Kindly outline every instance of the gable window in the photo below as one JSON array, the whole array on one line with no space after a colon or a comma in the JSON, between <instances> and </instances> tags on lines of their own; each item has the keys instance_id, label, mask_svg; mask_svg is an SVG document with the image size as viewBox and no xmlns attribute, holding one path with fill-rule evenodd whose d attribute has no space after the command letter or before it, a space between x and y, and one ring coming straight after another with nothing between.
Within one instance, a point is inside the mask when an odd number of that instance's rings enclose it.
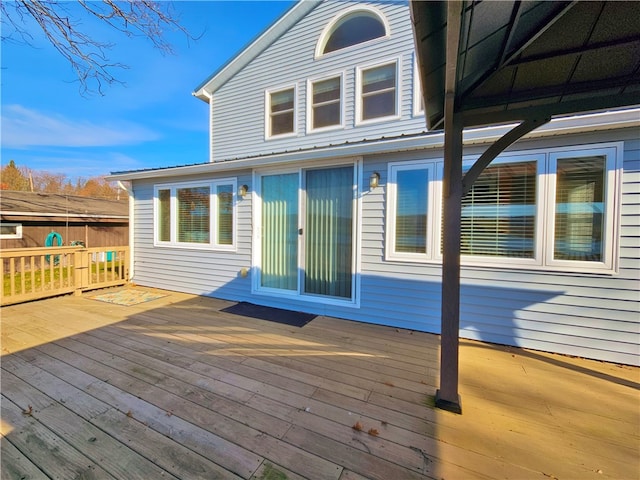
<instances>
[{"instance_id":1,"label":"gable window","mask_svg":"<svg viewBox=\"0 0 640 480\"><path fill-rule=\"evenodd\" d=\"M227 249L234 246L234 238L235 206L234 197L236 189L236 179L227 179L214 181L155 186L155 207L154 211L155 225L155 245L206 247Z\"/></svg>"},{"instance_id":2,"label":"gable window","mask_svg":"<svg viewBox=\"0 0 640 480\"><path fill-rule=\"evenodd\" d=\"M329 24L321 36L316 52L316 57L363 43L379 38L387 36L389 30L383 15L373 8L368 8L356 7L343 13Z\"/></svg>"},{"instance_id":3,"label":"gable window","mask_svg":"<svg viewBox=\"0 0 640 480\"><path fill-rule=\"evenodd\" d=\"M285 89L273 91L267 91L267 129L268 137L271 137L295 133L295 87L291 87Z\"/></svg>"},{"instance_id":4,"label":"gable window","mask_svg":"<svg viewBox=\"0 0 640 480\"><path fill-rule=\"evenodd\" d=\"M570 271L597 272L614 272L616 267L616 210L620 194L617 184L621 145L611 144L601 147L578 147L509 155L497 158L482 173L461 203L461 260L465 265L528 267ZM389 165L387 220L387 260L418 261L440 261L442 252L441 205L440 193L435 191L441 187L442 161L396 162ZM467 171L474 162L466 160L463 167Z\"/></svg>"},{"instance_id":5,"label":"gable window","mask_svg":"<svg viewBox=\"0 0 640 480\"><path fill-rule=\"evenodd\" d=\"M18 223L0 223L0 239L22 239L22 224Z\"/></svg>"},{"instance_id":6,"label":"gable window","mask_svg":"<svg viewBox=\"0 0 640 480\"><path fill-rule=\"evenodd\" d=\"M389 118L397 116L398 110L397 67L397 62L393 62L384 65L359 69L358 80L358 89L359 105L358 118L360 122Z\"/></svg>"},{"instance_id":7,"label":"gable window","mask_svg":"<svg viewBox=\"0 0 640 480\"><path fill-rule=\"evenodd\" d=\"M311 104L309 109L310 113L310 126L309 130L315 130L338 126L342 126L342 76L337 76L331 78L310 82L310 89L309 96Z\"/></svg>"}]
</instances>

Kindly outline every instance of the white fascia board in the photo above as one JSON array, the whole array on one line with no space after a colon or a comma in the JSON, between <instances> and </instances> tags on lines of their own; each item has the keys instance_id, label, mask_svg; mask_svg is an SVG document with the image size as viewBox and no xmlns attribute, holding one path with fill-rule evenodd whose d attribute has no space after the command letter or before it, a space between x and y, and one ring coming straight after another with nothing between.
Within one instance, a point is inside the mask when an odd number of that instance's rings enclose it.
<instances>
[{"instance_id":1,"label":"white fascia board","mask_svg":"<svg viewBox=\"0 0 640 480\"><path fill-rule=\"evenodd\" d=\"M282 35L290 28L319 4L319 1L305 0L299 1L262 33L234 56L225 64L194 90L193 95L206 102L210 102L210 95L218 89L255 58Z\"/></svg>"},{"instance_id":2,"label":"white fascia board","mask_svg":"<svg viewBox=\"0 0 640 480\"><path fill-rule=\"evenodd\" d=\"M358 142L301 151L279 153L234 160L221 161L202 164L173 167L151 170L116 173L106 177L106 180L133 180L168 177L183 175L205 174L255 168L281 164L287 164L314 160L388 153L392 152L425 149L444 148L444 132L435 132L422 135ZM632 127L640 127L640 108L636 108L592 114L558 118L539 128L524 137L529 139L602 130L617 129ZM463 134L463 144L468 145L485 144L496 140L504 135L516 125L510 124L465 130Z\"/></svg>"}]
</instances>

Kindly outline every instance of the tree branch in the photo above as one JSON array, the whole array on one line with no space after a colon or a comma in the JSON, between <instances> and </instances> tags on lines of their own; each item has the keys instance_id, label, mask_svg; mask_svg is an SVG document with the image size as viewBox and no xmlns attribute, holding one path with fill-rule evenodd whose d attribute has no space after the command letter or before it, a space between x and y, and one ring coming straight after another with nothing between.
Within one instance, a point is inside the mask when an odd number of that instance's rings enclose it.
<instances>
[{"instance_id":1,"label":"tree branch","mask_svg":"<svg viewBox=\"0 0 640 480\"><path fill-rule=\"evenodd\" d=\"M95 93L103 95L103 84L122 83L111 72L115 69L127 69L127 65L109 60L108 52L114 44L100 41L82 29L81 18L73 17L66 3L55 0L16 0L12 2L0 2L0 11L2 18L2 41L17 41L15 34L25 43L32 45L33 37L28 31L27 20L32 19L40 28L51 45L67 60L80 83L81 94ZM84 13L101 21L128 37L146 37L163 54L173 54L172 45L165 39L165 31L170 30L183 32L188 39L193 39L192 35L180 24L171 3L146 0L131 0L125 1L105 0L101 2L78 0L77 4L81 6Z\"/></svg>"}]
</instances>

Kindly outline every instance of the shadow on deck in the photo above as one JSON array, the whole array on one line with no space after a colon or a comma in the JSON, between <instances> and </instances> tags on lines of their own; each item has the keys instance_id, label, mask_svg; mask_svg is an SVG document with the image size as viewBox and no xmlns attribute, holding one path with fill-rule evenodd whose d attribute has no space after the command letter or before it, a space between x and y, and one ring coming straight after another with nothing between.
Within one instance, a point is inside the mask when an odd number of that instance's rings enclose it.
<instances>
[{"instance_id":1,"label":"shadow on deck","mask_svg":"<svg viewBox=\"0 0 640 480\"><path fill-rule=\"evenodd\" d=\"M465 415L460 416L431 408L438 375L438 336L320 316L299 327L223 312L234 303L172 292L161 298L129 307L94 301L90 296L57 298L2 308L2 478L43 478L324 479L358 480L367 479L557 478L638 479L640 423L637 368L463 340L460 353L460 387Z\"/></svg>"}]
</instances>

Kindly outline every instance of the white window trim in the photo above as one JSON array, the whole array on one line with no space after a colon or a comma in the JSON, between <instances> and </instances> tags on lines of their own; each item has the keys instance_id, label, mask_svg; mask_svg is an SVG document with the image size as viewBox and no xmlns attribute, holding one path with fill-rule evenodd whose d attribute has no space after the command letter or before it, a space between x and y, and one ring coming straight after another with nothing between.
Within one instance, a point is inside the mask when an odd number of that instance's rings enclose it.
<instances>
[{"instance_id":1,"label":"white window trim","mask_svg":"<svg viewBox=\"0 0 640 480\"><path fill-rule=\"evenodd\" d=\"M237 181L235 177L208 180L159 184L154 185L153 214L154 246L161 247L214 250L219 251L237 251L237 204L238 200L237 187ZM193 188L196 187L208 187L210 191L210 241L206 243L177 242L178 221L177 208L177 199L176 190L183 188ZM232 185L233 205L232 241L230 245L217 243L218 226L217 221L218 204L216 188L222 185ZM170 190L170 219L171 223L170 230L170 241L159 241L159 211L160 207L159 196L159 190Z\"/></svg>"},{"instance_id":2,"label":"white window trim","mask_svg":"<svg viewBox=\"0 0 640 480\"><path fill-rule=\"evenodd\" d=\"M357 5L341 11L326 25L320 36L315 48L314 59L326 57L340 53L351 51L352 49L375 43L387 39L391 36L391 31L390 26L386 17L380 10L372 6L364 5ZM363 12L370 15L376 16L381 22L385 29L385 35L363 42L352 45L341 49L326 53L322 53L330 36L335 30L339 23L345 18L352 15L357 12Z\"/></svg>"},{"instance_id":3,"label":"white window trim","mask_svg":"<svg viewBox=\"0 0 640 480\"><path fill-rule=\"evenodd\" d=\"M318 133L340 129L344 129L345 125L345 96L344 92L345 82L344 83L345 72L339 72L335 74L309 79L307 81L306 123L307 133ZM313 128L313 84L338 77L340 80L340 120L339 124L318 128Z\"/></svg>"},{"instance_id":4,"label":"white window trim","mask_svg":"<svg viewBox=\"0 0 640 480\"><path fill-rule=\"evenodd\" d=\"M562 158L575 158L602 155L606 157L605 169L604 202L606 207L604 212L602 246L603 258L601 262L595 262L568 260L554 260L555 228L555 221L548 224L546 241L548 246L545 260L549 266L567 269L603 270L608 271L617 270L618 247L617 243L618 235L613 234L619 230L620 190L621 177L619 170L622 163L622 145L618 149L614 146L594 146L590 148L576 149L561 149L551 152L549 156L547 196L549 200L547 207L547 217L553 220L555 213L556 199L557 159Z\"/></svg>"},{"instance_id":5,"label":"white window trim","mask_svg":"<svg viewBox=\"0 0 640 480\"><path fill-rule=\"evenodd\" d=\"M254 195L252 205L253 231L252 246L252 276L251 294L290 301L298 301L302 304L307 303L317 303L342 307L360 308L361 262L362 200L361 202L363 164L362 157L348 157L315 162L304 167L289 168L285 167L267 167L254 170L253 175ZM298 174L298 201L301 206L303 202L303 175L305 170L327 167L335 167L353 165L354 169L354 213L353 224L354 232L352 256L353 282L352 299L343 299L302 293L302 281L298 277L298 289L294 291L283 290L260 286L260 273L262 262L261 242L262 234L262 210L261 177L267 175L294 173ZM301 244L298 249L298 266L302 265L303 247L302 237L298 237ZM302 228L303 219L299 216L298 228Z\"/></svg>"},{"instance_id":6,"label":"white window trim","mask_svg":"<svg viewBox=\"0 0 640 480\"><path fill-rule=\"evenodd\" d=\"M298 132L298 85L296 83L268 89L265 90L264 112L265 116L265 140L278 139L291 137L295 137ZM293 131L281 134L273 135L271 133L271 107L270 100L271 94L283 91L293 89L293 93L294 97L293 102Z\"/></svg>"},{"instance_id":7,"label":"white window trim","mask_svg":"<svg viewBox=\"0 0 640 480\"><path fill-rule=\"evenodd\" d=\"M425 111L421 101L422 97L421 82L417 60L416 54L414 52L413 63L413 117L425 116Z\"/></svg>"},{"instance_id":8,"label":"white window trim","mask_svg":"<svg viewBox=\"0 0 640 480\"><path fill-rule=\"evenodd\" d=\"M14 234L0 234L0 239L21 239L22 237L22 229L23 227L21 223L6 222L2 222L3 227L4 226L15 226L16 228L16 233Z\"/></svg>"},{"instance_id":9,"label":"white window trim","mask_svg":"<svg viewBox=\"0 0 640 480\"><path fill-rule=\"evenodd\" d=\"M533 258L510 257L471 255L461 255L461 261L463 265L485 266L489 267L499 265L531 267L542 266L543 263L541 254L544 236L543 233L545 228L544 221L543 207L545 200L544 173L545 169L545 155L541 153L527 152L522 152L500 156L492 161L490 165L510 164L536 161L536 193L535 218L534 253ZM463 170L471 167L478 157L463 157ZM442 256L439 249L437 258L441 260Z\"/></svg>"},{"instance_id":10,"label":"white window trim","mask_svg":"<svg viewBox=\"0 0 640 480\"><path fill-rule=\"evenodd\" d=\"M401 119L401 113L402 82L400 77L401 67L401 58L397 57L385 61L362 65L356 67L356 81L355 106L355 126L367 125ZM366 120L362 120L362 75L364 70L385 66L395 63L396 71L396 82L395 115L390 115Z\"/></svg>"},{"instance_id":11,"label":"white window trim","mask_svg":"<svg viewBox=\"0 0 640 480\"><path fill-rule=\"evenodd\" d=\"M439 253L439 249L435 247L439 242L436 231L440 231L440 222L433 222L431 216L439 211L441 187L439 162L435 160L396 162L389 164L387 173L388 183L388 195L386 220L386 240L385 259L391 261L404 261L425 262L432 261ZM429 182L427 204L426 247L425 253L396 252L396 218L397 196L396 184L397 172L403 170L417 170L423 169L428 171Z\"/></svg>"},{"instance_id":12,"label":"white window trim","mask_svg":"<svg viewBox=\"0 0 640 480\"><path fill-rule=\"evenodd\" d=\"M462 267L499 268L594 274L614 274L618 273L621 190L621 170L623 162L623 142L584 145L510 152L494 160L491 165L537 160L536 216L534 257L530 259L505 257L461 255ZM440 248L441 230L443 159L426 160L388 163L388 170L385 248L385 261L437 264L443 262ZM603 231L603 262L560 260L553 260L555 215L555 163L558 158L587 156L606 155L605 203L606 207ZM431 247L426 254L395 253L395 181L391 169L418 167L435 163L436 176L432 181L431 190L436 197L429 206L428 213ZM464 156L462 165L468 165L479 157Z\"/></svg>"}]
</instances>

